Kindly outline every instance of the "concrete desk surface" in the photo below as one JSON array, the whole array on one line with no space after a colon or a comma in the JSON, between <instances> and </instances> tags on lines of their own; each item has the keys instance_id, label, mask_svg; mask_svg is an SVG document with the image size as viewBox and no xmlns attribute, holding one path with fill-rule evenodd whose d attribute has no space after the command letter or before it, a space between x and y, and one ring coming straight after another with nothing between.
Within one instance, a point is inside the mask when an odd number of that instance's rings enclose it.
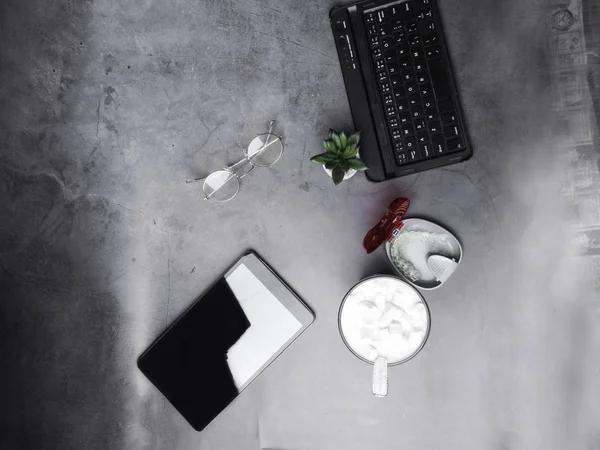
<instances>
[{"instance_id":1,"label":"concrete desk surface","mask_svg":"<svg viewBox=\"0 0 600 450\"><path fill-rule=\"evenodd\" d=\"M581 10L567 34L550 28L556 4L542 1L439 0L475 154L469 162L376 185L358 176L337 187L309 157L319 152L329 127L352 131L352 123L328 19L331 1L213 0L136 1L5 0L0 13L0 304L1 404L0 447L8 449L117 449L322 450L405 449L584 450L600 448L599 309L594 248L599 184L591 85L576 102L560 104L560 94L571 92L578 68L557 69L568 54L585 53ZM317 321L203 433L196 433L136 368L136 358L191 302L245 250L254 248L316 312ZM361 247L362 237L397 195L411 198L410 216L428 218L453 230L464 245L465 257L459 269L442 289L424 293L432 314L432 331L426 347L413 361L390 370L390 396L381 400L370 395L370 366L355 358L344 346L337 329L337 310L346 291L361 278L390 269L383 250L367 256ZM236 161L255 134L265 131L271 118L286 141L283 158L271 169L257 169L245 180L238 196L226 205L202 201L200 186L183 182ZM562 117L564 109L582 111L582 123Z\"/></svg>"}]
</instances>

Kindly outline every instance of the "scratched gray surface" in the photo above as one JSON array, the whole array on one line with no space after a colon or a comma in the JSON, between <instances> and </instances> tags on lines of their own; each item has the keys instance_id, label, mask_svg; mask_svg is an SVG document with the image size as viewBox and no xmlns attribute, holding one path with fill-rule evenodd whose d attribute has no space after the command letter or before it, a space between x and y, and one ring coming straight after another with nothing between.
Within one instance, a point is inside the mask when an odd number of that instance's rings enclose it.
<instances>
[{"instance_id":1,"label":"scratched gray surface","mask_svg":"<svg viewBox=\"0 0 600 450\"><path fill-rule=\"evenodd\" d=\"M537 1L440 0L475 152L471 162L378 185L357 177L335 189L320 168L308 162L329 127L350 129L351 119L327 19L330 1L242 1L5 0L0 9L0 258L1 449L190 449L254 450L271 447L291 450L426 449L563 450L600 448L599 305L594 256L579 256L573 229L591 234L594 228L573 220L573 188L565 194L565 175L579 159L565 158L565 149L578 140L571 132L556 133L558 119L551 93L558 87L548 21L557 3ZM317 313L316 323L203 433L195 433L134 366L137 357L212 280L248 247L257 250ZM431 218L455 231L465 247L465 261L444 288L425 294L434 320L429 343L417 358L390 371L390 395L383 400L370 395L370 367L350 355L339 337L336 324L338 306L346 290L361 278L388 268L383 251L367 257L359 243L387 203L400 194L412 198L410 215ZM274 118L285 137L285 155L272 170L257 170L245 180L239 197L225 205L202 202L198 185L188 186L182 181L235 161L244 146Z\"/></svg>"}]
</instances>

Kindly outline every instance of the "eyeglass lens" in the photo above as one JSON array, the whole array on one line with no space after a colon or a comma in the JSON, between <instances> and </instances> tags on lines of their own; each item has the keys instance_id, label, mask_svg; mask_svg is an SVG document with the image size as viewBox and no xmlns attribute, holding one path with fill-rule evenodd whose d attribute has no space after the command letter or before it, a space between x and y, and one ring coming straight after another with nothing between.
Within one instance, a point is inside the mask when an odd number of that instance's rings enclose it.
<instances>
[{"instance_id":1,"label":"eyeglass lens","mask_svg":"<svg viewBox=\"0 0 600 450\"><path fill-rule=\"evenodd\" d=\"M240 183L238 176L227 170L222 170L213 173L208 176L204 182L203 187L205 198L221 202L227 201L233 198L237 193L239 191Z\"/></svg>"}]
</instances>

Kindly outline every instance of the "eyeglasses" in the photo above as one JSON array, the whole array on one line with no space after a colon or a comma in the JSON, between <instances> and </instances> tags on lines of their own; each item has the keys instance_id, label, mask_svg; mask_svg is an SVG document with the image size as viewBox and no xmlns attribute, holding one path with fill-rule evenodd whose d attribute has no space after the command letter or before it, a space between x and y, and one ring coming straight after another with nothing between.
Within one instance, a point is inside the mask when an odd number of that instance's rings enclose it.
<instances>
[{"instance_id":1,"label":"eyeglasses","mask_svg":"<svg viewBox=\"0 0 600 450\"><path fill-rule=\"evenodd\" d=\"M188 179L185 183L193 183L199 181L204 180L203 187L204 197L205 201L210 199L220 202L225 202L232 199L239 191L242 178L246 176L256 167L270 167L276 163L282 155L283 149L282 136L274 135L273 130L276 120L272 120L269 125L269 129L267 133L260 134L252 140L248 147L244 152L244 158L238 162L221 170L216 171L204 178Z\"/></svg>"}]
</instances>

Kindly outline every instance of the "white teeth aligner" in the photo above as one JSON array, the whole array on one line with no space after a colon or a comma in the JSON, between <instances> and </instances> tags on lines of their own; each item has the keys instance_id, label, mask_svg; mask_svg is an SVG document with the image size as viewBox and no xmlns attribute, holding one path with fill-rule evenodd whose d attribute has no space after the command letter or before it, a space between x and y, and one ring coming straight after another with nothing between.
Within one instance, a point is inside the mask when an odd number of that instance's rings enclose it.
<instances>
[{"instance_id":1,"label":"white teeth aligner","mask_svg":"<svg viewBox=\"0 0 600 450\"><path fill-rule=\"evenodd\" d=\"M416 269L412 263L400 256L397 245L392 248L392 258L394 263L402 273L408 277L412 281L416 281L420 280L422 276L420 271Z\"/></svg>"}]
</instances>

